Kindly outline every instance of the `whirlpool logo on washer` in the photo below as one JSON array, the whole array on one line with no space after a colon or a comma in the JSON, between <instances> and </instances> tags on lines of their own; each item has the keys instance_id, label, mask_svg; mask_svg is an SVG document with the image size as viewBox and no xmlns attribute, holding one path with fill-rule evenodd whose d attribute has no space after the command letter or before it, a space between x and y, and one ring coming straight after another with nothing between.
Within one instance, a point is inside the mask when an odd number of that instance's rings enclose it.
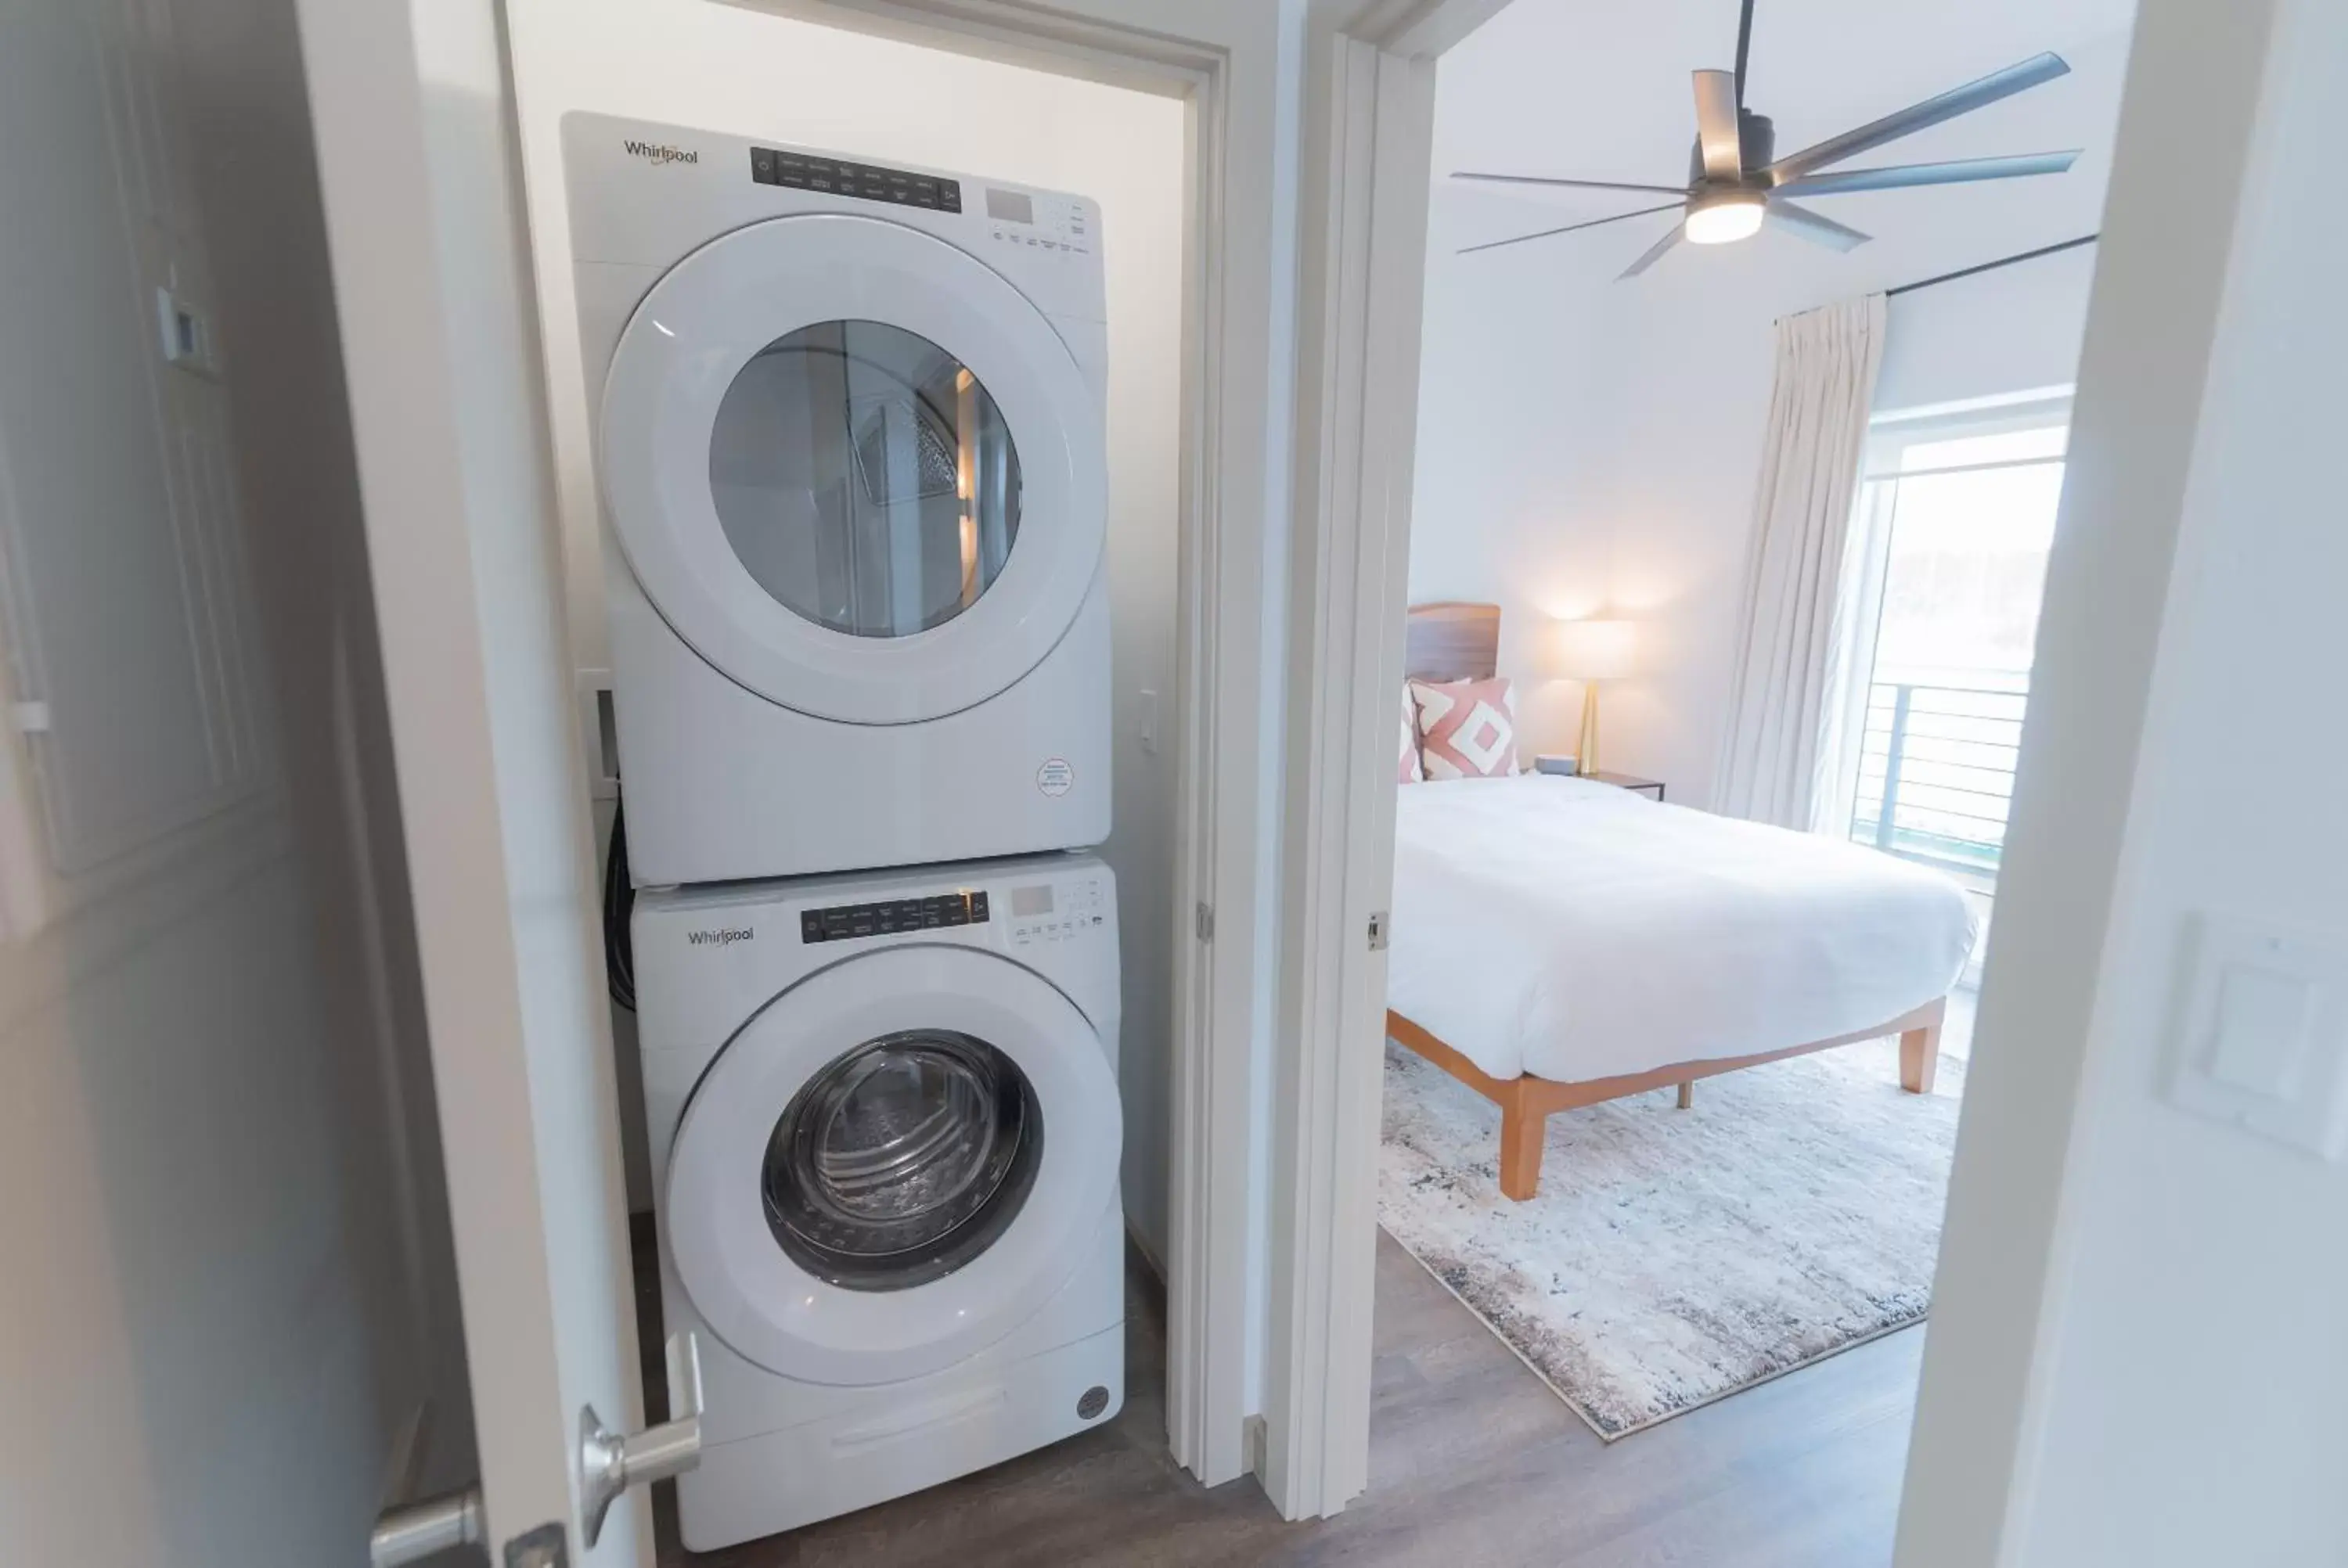
<instances>
[{"instance_id":1,"label":"whirlpool logo on washer","mask_svg":"<svg viewBox=\"0 0 2348 1568\"><path fill-rule=\"evenodd\" d=\"M739 942L746 942L755 938L755 929L750 927L722 927L688 930L686 934L688 945L702 946L728 947Z\"/></svg>"},{"instance_id":2,"label":"whirlpool logo on washer","mask_svg":"<svg viewBox=\"0 0 2348 1568\"><path fill-rule=\"evenodd\" d=\"M675 163L698 164L699 150L683 149L662 143L653 143L633 139L624 139L623 148L628 154L644 159L657 166Z\"/></svg>"}]
</instances>

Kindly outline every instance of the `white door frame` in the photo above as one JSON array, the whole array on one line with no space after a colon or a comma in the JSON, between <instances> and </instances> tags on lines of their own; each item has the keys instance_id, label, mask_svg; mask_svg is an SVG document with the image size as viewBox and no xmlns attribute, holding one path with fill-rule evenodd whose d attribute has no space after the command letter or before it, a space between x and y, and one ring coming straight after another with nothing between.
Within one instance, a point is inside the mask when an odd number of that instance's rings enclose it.
<instances>
[{"instance_id":1,"label":"white door frame","mask_svg":"<svg viewBox=\"0 0 2348 1568\"><path fill-rule=\"evenodd\" d=\"M1389 907L1396 789L1392 762L1395 704L1401 681L1435 77L1434 63L1351 35L1327 40L1326 113L1308 134L1309 163L1326 173L1303 224L1318 310L1300 334L1300 357L1313 356L1298 427L1316 443L1300 455L1296 485L1299 671L1292 725L1300 748L1288 809L1282 1034L1295 1044L1282 1056L1276 1111L1263 1486L1290 1518L1333 1512L1367 1487L1375 1244L1375 1169L1383 1072L1385 953L1369 940L1373 918Z\"/></svg>"},{"instance_id":2,"label":"white door frame","mask_svg":"<svg viewBox=\"0 0 2348 1568\"><path fill-rule=\"evenodd\" d=\"M1174 1457L1211 1485L1254 1469L1285 1517L1334 1512L1366 1484L1373 1222L1369 1195L1378 1100L1377 1057L1348 1061L1342 1042L1375 1038L1385 969L1364 933L1388 885L1392 825L1393 788L1375 776L1391 747L1391 702L1372 700L1398 682L1435 57L1504 6L1504 0L1079 0L1047 10L1022 0L730 0L726 2L1185 98L1192 206L1184 288L1185 363L1179 634L1179 789L1169 1284L1169 1428Z\"/></svg>"}]
</instances>

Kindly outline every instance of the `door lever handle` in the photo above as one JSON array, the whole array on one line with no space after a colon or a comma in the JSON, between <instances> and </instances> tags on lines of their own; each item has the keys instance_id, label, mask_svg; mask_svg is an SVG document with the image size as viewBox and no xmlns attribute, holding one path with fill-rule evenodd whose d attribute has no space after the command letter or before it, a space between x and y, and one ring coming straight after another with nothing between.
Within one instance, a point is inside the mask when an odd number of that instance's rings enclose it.
<instances>
[{"instance_id":1,"label":"door lever handle","mask_svg":"<svg viewBox=\"0 0 2348 1568\"><path fill-rule=\"evenodd\" d=\"M671 1336L664 1347L671 1419L626 1437L609 1430L591 1405L582 1409L581 1421L582 1501L586 1547L595 1546L610 1504L630 1487L673 1477L695 1467L700 1458L703 1393L697 1339L690 1329Z\"/></svg>"},{"instance_id":2,"label":"door lever handle","mask_svg":"<svg viewBox=\"0 0 2348 1568\"><path fill-rule=\"evenodd\" d=\"M370 1568L402 1568L455 1546L477 1543L482 1539L482 1497L477 1485L415 1501L433 1433L435 1405L428 1399L417 1406L395 1447L395 1460L386 1503L369 1533Z\"/></svg>"},{"instance_id":3,"label":"door lever handle","mask_svg":"<svg viewBox=\"0 0 2348 1568\"><path fill-rule=\"evenodd\" d=\"M406 1505L384 1510L369 1535L369 1562L372 1568L396 1568L424 1560L454 1546L477 1543L482 1540L481 1494L478 1487L469 1487Z\"/></svg>"}]
</instances>

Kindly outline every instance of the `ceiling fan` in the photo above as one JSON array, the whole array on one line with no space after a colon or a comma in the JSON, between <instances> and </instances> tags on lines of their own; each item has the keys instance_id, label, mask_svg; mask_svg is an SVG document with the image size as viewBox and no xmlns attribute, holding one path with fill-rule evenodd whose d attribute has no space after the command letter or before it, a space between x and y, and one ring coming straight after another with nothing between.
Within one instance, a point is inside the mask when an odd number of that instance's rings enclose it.
<instances>
[{"instance_id":1,"label":"ceiling fan","mask_svg":"<svg viewBox=\"0 0 2348 1568\"><path fill-rule=\"evenodd\" d=\"M1693 73L1697 130L1686 187L1457 170L1455 179L1523 185L1670 194L1673 201L1461 249L1462 254L1504 247L1669 210L1679 210L1682 220L1625 269L1617 281L1641 274L1684 239L1696 244L1723 244L1751 237L1768 220L1817 243L1846 252L1871 237L1793 201L1794 196L1820 196L2060 173L2070 169L2079 150L1841 170L1829 167L1931 126L1954 118L2067 74L2070 67L2057 54L2043 53L1775 161L1772 119L1745 108L1745 87L1755 0L1743 0L1734 71L1699 70Z\"/></svg>"}]
</instances>

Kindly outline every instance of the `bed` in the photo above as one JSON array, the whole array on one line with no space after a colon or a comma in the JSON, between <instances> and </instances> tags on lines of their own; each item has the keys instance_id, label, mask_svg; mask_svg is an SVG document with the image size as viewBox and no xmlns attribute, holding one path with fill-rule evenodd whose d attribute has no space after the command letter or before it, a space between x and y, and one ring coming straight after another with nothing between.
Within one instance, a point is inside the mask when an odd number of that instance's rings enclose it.
<instances>
[{"instance_id":1,"label":"bed","mask_svg":"<svg viewBox=\"0 0 2348 1568\"><path fill-rule=\"evenodd\" d=\"M1961 972L1974 935L1970 909L1952 879L1866 847L1658 803L1592 780L1537 774L1403 784L1398 797L1387 1033L1500 1107L1499 1189L1513 1200L1534 1195L1549 1114L1675 1084L1686 1107L1695 1080L1791 1056L1899 1034L1901 1086L1917 1094L1931 1091L1947 993ZM1479 679L1494 672L1500 612L1492 605L1439 604L1411 610L1406 669L1419 680Z\"/></svg>"}]
</instances>

